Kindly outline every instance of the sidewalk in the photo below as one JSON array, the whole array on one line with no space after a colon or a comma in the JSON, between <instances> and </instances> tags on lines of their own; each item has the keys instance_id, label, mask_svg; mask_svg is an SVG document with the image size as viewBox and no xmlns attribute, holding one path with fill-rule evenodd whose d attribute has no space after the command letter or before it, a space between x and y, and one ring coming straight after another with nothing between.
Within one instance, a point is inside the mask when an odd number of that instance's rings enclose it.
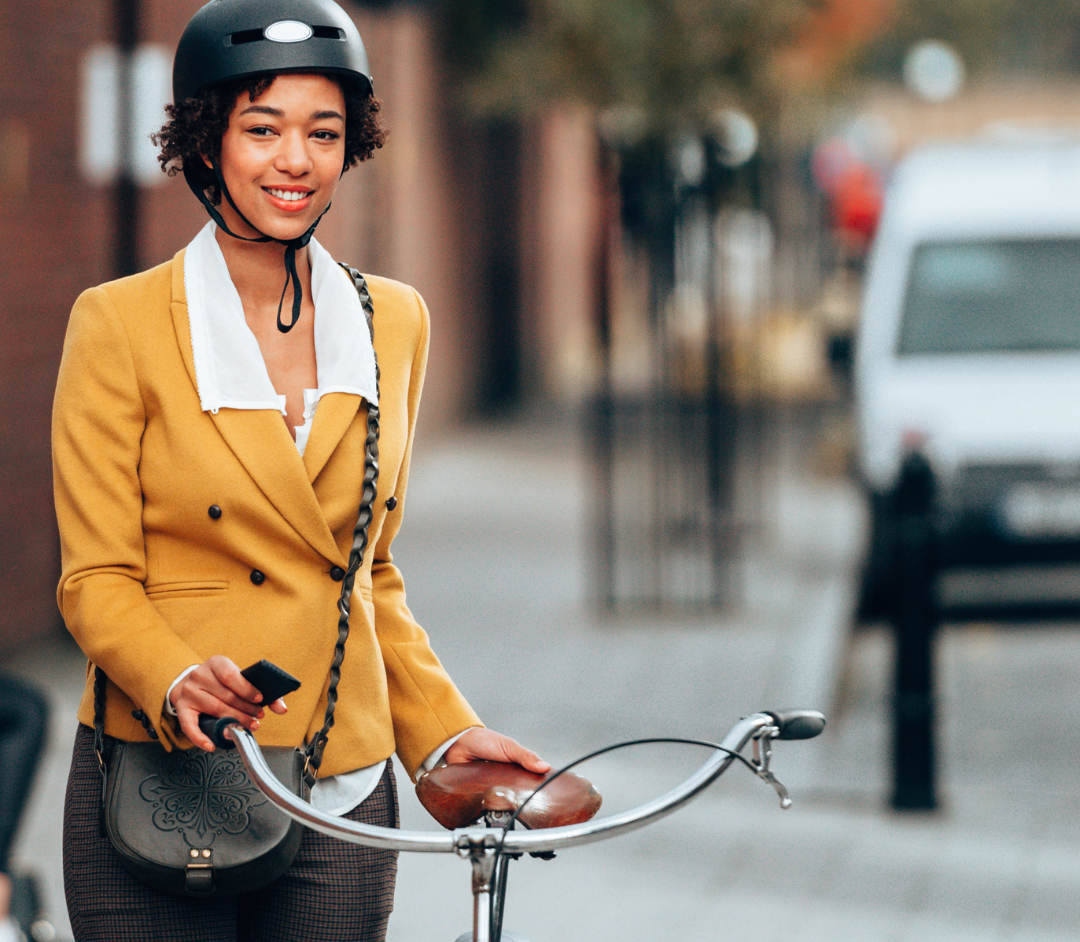
<instances>
[{"instance_id":1,"label":"sidewalk","mask_svg":"<svg viewBox=\"0 0 1080 942\"><path fill-rule=\"evenodd\" d=\"M944 813L898 817L885 811L888 638L878 630L847 638L862 508L850 485L786 474L766 497L770 521L743 566L744 605L728 614L599 616L586 604L585 474L576 435L560 439L547 427L469 431L452 444L417 447L404 532L395 551L410 588L410 603L451 673L489 724L528 743L556 764L618 739L654 735L718 738L740 715L768 706L806 705L824 708L832 723L820 741L778 744L773 768L792 790L795 807L781 814L772 791L738 769L694 804L646 831L561 854L555 862L526 860L512 868L506 925L536 942L641 938L687 942L750 938L790 942L1072 939L1080 922L1080 825L1069 803L1080 760L1067 741L1076 716L1080 637L1056 627L945 631L940 656ZM60 809L76 699L85 663L72 647L59 644L10 664L49 689L55 709L51 749L16 854L47 877L53 915L65 933L59 867ZM449 942L471 925L468 866L456 858L418 855L402 861L391 942ZM698 758L681 750L656 748L609 756L585 769L613 811L660 793L687 774ZM433 827L402 774L403 827Z\"/></svg>"}]
</instances>

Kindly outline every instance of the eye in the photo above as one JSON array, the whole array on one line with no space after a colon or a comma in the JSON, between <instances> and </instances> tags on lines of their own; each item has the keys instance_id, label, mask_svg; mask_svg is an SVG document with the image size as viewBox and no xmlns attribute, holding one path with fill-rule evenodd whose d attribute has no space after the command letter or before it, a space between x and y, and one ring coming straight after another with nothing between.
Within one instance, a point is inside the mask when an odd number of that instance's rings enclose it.
<instances>
[{"instance_id":1,"label":"eye","mask_svg":"<svg viewBox=\"0 0 1080 942\"><path fill-rule=\"evenodd\" d=\"M274 129L267 126L254 126L246 130L248 131L246 132L255 136L264 137L273 135L275 133Z\"/></svg>"},{"instance_id":2,"label":"eye","mask_svg":"<svg viewBox=\"0 0 1080 942\"><path fill-rule=\"evenodd\" d=\"M325 141L334 141L340 139L340 134L334 131L325 129L314 131L312 136L318 140Z\"/></svg>"}]
</instances>

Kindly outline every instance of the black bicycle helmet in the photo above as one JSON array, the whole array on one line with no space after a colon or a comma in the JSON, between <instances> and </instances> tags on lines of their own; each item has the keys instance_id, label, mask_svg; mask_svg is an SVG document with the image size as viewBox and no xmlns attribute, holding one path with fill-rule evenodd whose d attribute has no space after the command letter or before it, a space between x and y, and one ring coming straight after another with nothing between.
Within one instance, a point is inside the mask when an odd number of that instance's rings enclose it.
<instances>
[{"instance_id":1,"label":"black bicycle helmet","mask_svg":"<svg viewBox=\"0 0 1080 942\"><path fill-rule=\"evenodd\" d=\"M371 95L372 85L366 52L360 35L348 14L333 0L211 0L190 19L178 43L173 70L173 94L176 104L198 96L203 89L234 79L281 73L326 73L352 85L359 95ZM291 280L294 288L292 322L283 324L280 303L277 325L283 333L291 329L299 318L302 294L295 262L295 251L307 245L321 217L298 239L283 241L267 236L248 238L231 233L216 207L210 201L197 177L184 167L185 180L218 226L231 236L246 241L277 241L286 246L285 262L286 280L282 300ZM211 162L221 192L243 221L251 225L234 203L216 161Z\"/></svg>"},{"instance_id":2,"label":"black bicycle helmet","mask_svg":"<svg viewBox=\"0 0 1080 942\"><path fill-rule=\"evenodd\" d=\"M356 83L361 94L371 92L371 82L367 57L361 37L349 15L334 0L211 0L191 17L180 39L174 60L173 79L174 101L178 103L195 96L206 87L236 78L283 72L320 72L334 74Z\"/></svg>"}]
</instances>

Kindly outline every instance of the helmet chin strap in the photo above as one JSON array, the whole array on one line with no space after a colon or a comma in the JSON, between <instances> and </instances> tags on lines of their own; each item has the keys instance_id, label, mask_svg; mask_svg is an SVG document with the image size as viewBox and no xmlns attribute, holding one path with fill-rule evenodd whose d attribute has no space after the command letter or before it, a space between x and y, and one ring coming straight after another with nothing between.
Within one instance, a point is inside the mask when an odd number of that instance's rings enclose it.
<instances>
[{"instance_id":1,"label":"helmet chin strap","mask_svg":"<svg viewBox=\"0 0 1080 942\"><path fill-rule=\"evenodd\" d=\"M283 333L289 332L299 319L302 300L302 287L296 265L296 252L307 245L322 217L330 208L329 204L304 234L292 240L277 239L266 234L256 237L247 237L239 235L230 230L217 207L213 205L193 173L184 167L185 179L212 219L226 234L238 240L252 242L277 242L285 247L284 261L286 277L278 307L277 324L278 330ZM216 160L212 159L210 164L221 192L240 219L252 229L259 231L244 215L236 205L228 189ZM284 297L290 283L293 287L292 320L287 324L282 321L282 312Z\"/></svg>"}]
</instances>

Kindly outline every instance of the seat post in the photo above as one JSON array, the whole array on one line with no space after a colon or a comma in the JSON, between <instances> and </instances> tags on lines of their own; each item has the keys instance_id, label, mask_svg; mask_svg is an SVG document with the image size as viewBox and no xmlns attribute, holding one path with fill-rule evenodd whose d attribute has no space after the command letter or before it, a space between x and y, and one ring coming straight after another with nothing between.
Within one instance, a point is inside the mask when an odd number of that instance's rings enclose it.
<instances>
[{"instance_id":1,"label":"seat post","mask_svg":"<svg viewBox=\"0 0 1080 942\"><path fill-rule=\"evenodd\" d=\"M474 904L472 942L491 942L491 890L497 856L496 853L497 835L489 830L464 831L458 839L457 852L460 856L469 858L472 868L472 891Z\"/></svg>"}]
</instances>

